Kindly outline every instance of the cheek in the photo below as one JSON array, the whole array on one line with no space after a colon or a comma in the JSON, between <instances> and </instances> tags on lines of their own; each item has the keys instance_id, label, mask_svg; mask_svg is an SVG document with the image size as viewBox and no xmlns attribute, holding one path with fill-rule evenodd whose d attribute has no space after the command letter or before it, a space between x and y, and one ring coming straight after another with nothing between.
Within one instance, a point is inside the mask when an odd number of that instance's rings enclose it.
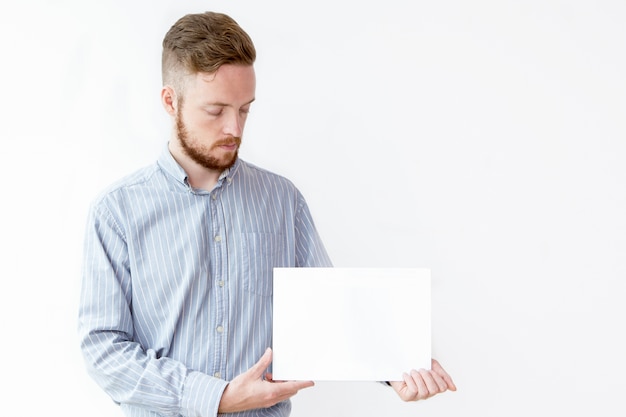
<instances>
[{"instance_id":1,"label":"cheek","mask_svg":"<svg viewBox=\"0 0 626 417\"><path fill-rule=\"evenodd\" d=\"M220 126L218 122L209 116L203 115L189 115L185 122L188 131L193 132L196 136L203 137L214 135L220 130Z\"/></svg>"},{"instance_id":2,"label":"cheek","mask_svg":"<svg viewBox=\"0 0 626 417\"><path fill-rule=\"evenodd\" d=\"M203 137L209 140L218 135L221 130L221 125L217 121L213 120L209 120L203 119L205 120L197 120L196 124L194 125L198 135Z\"/></svg>"}]
</instances>

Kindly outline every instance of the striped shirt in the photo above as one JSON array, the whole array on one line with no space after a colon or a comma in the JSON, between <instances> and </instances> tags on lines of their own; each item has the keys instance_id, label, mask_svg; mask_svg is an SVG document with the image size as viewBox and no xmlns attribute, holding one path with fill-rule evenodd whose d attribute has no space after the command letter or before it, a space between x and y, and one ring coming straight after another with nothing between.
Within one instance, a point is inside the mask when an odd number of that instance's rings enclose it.
<instances>
[{"instance_id":1,"label":"striped shirt","mask_svg":"<svg viewBox=\"0 0 626 417\"><path fill-rule=\"evenodd\" d=\"M96 198L90 209L86 231L79 314L79 331L82 350L88 372L128 416L215 416L226 383L250 368L272 344L272 267L309 267L332 266L303 197L290 181L239 159L232 168L223 173L214 189L207 191L190 188L186 174L166 149L154 165L142 169L111 186ZM236 413L229 416L288 416L292 405L286 401L269 408Z\"/></svg>"}]
</instances>

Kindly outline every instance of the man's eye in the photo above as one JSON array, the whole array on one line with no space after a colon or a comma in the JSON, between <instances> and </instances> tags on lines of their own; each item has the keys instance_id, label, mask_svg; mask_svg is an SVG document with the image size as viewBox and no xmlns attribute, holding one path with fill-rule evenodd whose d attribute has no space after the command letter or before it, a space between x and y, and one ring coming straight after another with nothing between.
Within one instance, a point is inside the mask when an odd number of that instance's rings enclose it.
<instances>
[{"instance_id":1,"label":"man's eye","mask_svg":"<svg viewBox=\"0 0 626 417\"><path fill-rule=\"evenodd\" d=\"M222 115L223 109L222 107L217 107L215 108L207 108L206 111L209 115L216 116Z\"/></svg>"},{"instance_id":2,"label":"man's eye","mask_svg":"<svg viewBox=\"0 0 626 417\"><path fill-rule=\"evenodd\" d=\"M244 108L241 108L240 111L241 114L248 114L250 112L250 108L248 107Z\"/></svg>"}]
</instances>

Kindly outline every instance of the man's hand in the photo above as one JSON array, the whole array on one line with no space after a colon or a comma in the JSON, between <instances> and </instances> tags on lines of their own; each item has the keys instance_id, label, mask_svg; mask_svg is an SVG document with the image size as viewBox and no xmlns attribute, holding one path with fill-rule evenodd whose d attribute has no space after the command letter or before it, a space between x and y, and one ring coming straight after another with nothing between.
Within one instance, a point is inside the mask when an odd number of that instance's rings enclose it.
<instances>
[{"instance_id":1,"label":"man's hand","mask_svg":"<svg viewBox=\"0 0 626 417\"><path fill-rule=\"evenodd\" d=\"M313 386L315 384L311 381L293 381L281 382L273 381L270 374L264 375L265 370L267 369L272 361L272 351L269 347L260 360L247 371L234 378L227 386L223 393L218 410L219 413L229 413L259 408L266 408L272 406L293 396L301 389Z\"/></svg>"},{"instance_id":2,"label":"man's hand","mask_svg":"<svg viewBox=\"0 0 626 417\"><path fill-rule=\"evenodd\" d=\"M398 394L403 401L415 401L429 398L439 393L443 393L447 390L456 391L456 387L451 378L438 362L432 358L431 370L420 369L419 371L413 370L409 373L403 373L403 381L394 381L389 383Z\"/></svg>"}]
</instances>

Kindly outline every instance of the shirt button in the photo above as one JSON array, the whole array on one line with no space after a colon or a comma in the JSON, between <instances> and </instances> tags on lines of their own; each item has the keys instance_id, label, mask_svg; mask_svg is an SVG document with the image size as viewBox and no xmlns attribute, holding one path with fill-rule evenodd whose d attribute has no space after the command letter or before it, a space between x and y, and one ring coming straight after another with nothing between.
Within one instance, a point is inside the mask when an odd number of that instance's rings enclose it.
<instances>
[{"instance_id":1,"label":"shirt button","mask_svg":"<svg viewBox=\"0 0 626 417\"><path fill-rule=\"evenodd\" d=\"M216 331L219 333L223 333L224 329L223 326L219 325L221 326L217 326Z\"/></svg>"},{"instance_id":2,"label":"shirt button","mask_svg":"<svg viewBox=\"0 0 626 417\"><path fill-rule=\"evenodd\" d=\"M221 373L219 372L215 372L214 377L219 378L221 378Z\"/></svg>"},{"instance_id":3,"label":"shirt button","mask_svg":"<svg viewBox=\"0 0 626 417\"><path fill-rule=\"evenodd\" d=\"M216 237L214 238L215 242L220 242L221 240L222 239L220 235L216 235L218 236L214 236Z\"/></svg>"},{"instance_id":4,"label":"shirt button","mask_svg":"<svg viewBox=\"0 0 626 417\"><path fill-rule=\"evenodd\" d=\"M224 287L225 284L223 280L219 280L221 281L218 281L218 285L221 287Z\"/></svg>"}]
</instances>

